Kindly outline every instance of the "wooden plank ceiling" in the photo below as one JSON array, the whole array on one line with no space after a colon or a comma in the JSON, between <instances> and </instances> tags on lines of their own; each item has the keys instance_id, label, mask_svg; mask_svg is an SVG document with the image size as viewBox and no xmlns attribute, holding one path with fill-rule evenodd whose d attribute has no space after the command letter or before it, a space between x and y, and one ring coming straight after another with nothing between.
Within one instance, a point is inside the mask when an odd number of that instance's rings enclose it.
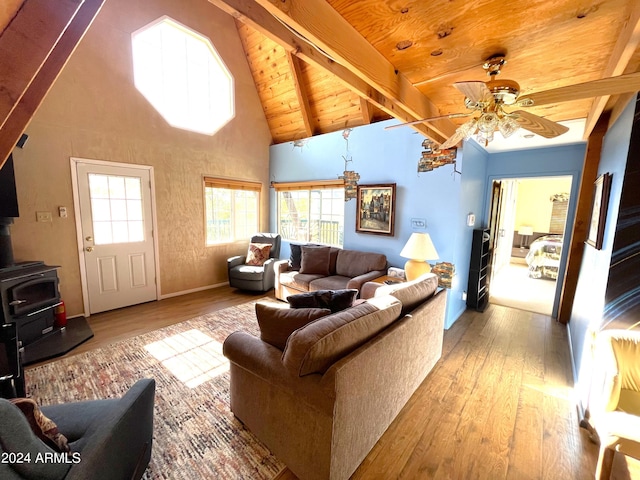
<instances>
[{"instance_id":1,"label":"wooden plank ceiling","mask_svg":"<svg viewBox=\"0 0 640 480\"><path fill-rule=\"evenodd\" d=\"M395 117L407 121L431 116L465 112L464 96L451 85L460 81L488 81L481 63L496 52L506 54L507 63L499 77L517 81L521 88L520 96L555 88L638 71L640 64L640 3L636 0L559 0L555 2L512 2L505 0L479 0L472 2L437 0L209 0L235 17L239 32L275 144ZM603 97L558 102L526 110L554 121L587 118L586 138L603 111L615 110L618 98ZM445 119L440 125L422 124L414 128L441 142L465 119Z\"/></svg>"}]
</instances>

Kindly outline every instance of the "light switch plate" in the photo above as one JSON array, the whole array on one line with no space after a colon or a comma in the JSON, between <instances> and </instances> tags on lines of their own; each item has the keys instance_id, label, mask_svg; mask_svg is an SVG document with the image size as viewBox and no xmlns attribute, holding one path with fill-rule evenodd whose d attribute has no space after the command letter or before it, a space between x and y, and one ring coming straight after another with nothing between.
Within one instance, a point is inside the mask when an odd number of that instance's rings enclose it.
<instances>
[{"instance_id":1,"label":"light switch plate","mask_svg":"<svg viewBox=\"0 0 640 480\"><path fill-rule=\"evenodd\" d=\"M473 213L469 213L467 217L467 224L469 227L473 227L475 224L475 216Z\"/></svg>"},{"instance_id":2,"label":"light switch plate","mask_svg":"<svg viewBox=\"0 0 640 480\"><path fill-rule=\"evenodd\" d=\"M36 212L37 222L52 222L52 213L50 212Z\"/></svg>"}]
</instances>

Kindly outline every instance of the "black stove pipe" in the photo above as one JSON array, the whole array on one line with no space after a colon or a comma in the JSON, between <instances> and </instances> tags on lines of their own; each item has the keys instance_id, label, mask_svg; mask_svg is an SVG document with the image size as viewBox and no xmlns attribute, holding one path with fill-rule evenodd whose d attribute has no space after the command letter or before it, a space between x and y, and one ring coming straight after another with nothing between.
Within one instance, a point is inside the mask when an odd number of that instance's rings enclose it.
<instances>
[{"instance_id":1,"label":"black stove pipe","mask_svg":"<svg viewBox=\"0 0 640 480\"><path fill-rule=\"evenodd\" d=\"M13 249L12 248L10 226L13 222L13 218L7 217L0 217L0 268L6 268L14 265Z\"/></svg>"}]
</instances>

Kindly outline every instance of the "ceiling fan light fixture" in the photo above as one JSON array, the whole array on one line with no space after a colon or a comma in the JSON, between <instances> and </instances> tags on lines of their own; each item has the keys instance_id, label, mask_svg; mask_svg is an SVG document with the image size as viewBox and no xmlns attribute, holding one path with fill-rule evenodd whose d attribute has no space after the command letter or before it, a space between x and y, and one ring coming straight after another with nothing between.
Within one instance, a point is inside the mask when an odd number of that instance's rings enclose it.
<instances>
[{"instance_id":1,"label":"ceiling fan light fixture","mask_svg":"<svg viewBox=\"0 0 640 480\"><path fill-rule=\"evenodd\" d=\"M487 132L479 131L476 136L476 140L479 144L483 145L482 144L486 147L494 139L494 135L493 131L489 132Z\"/></svg>"},{"instance_id":2,"label":"ceiling fan light fixture","mask_svg":"<svg viewBox=\"0 0 640 480\"><path fill-rule=\"evenodd\" d=\"M477 126L479 131L485 134L485 138L490 132L492 135L499 123L499 118L497 114L493 112L485 112L480 117L477 122Z\"/></svg>"},{"instance_id":3,"label":"ceiling fan light fixture","mask_svg":"<svg viewBox=\"0 0 640 480\"><path fill-rule=\"evenodd\" d=\"M475 118L473 118L458 127L458 130L465 140L469 140L475 132L477 128L477 122Z\"/></svg>"},{"instance_id":4,"label":"ceiling fan light fixture","mask_svg":"<svg viewBox=\"0 0 640 480\"><path fill-rule=\"evenodd\" d=\"M498 128L504 138L507 138L514 134L520 127L517 121L511 116L506 115L500 119L498 124Z\"/></svg>"}]
</instances>

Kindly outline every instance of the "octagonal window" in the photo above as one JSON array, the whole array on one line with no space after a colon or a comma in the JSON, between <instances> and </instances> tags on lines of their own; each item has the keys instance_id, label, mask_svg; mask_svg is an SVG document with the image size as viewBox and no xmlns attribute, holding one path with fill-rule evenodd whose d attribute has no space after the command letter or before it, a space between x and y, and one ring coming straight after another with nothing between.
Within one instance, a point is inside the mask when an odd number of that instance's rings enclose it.
<instances>
[{"instance_id":1,"label":"octagonal window","mask_svg":"<svg viewBox=\"0 0 640 480\"><path fill-rule=\"evenodd\" d=\"M209 39L168 17L164 16L132 34L132 48L135 86L170 125L182 129L210 135L214 134L235 116L233 77L220 57Z\"/></svg>"}]
</instances>

